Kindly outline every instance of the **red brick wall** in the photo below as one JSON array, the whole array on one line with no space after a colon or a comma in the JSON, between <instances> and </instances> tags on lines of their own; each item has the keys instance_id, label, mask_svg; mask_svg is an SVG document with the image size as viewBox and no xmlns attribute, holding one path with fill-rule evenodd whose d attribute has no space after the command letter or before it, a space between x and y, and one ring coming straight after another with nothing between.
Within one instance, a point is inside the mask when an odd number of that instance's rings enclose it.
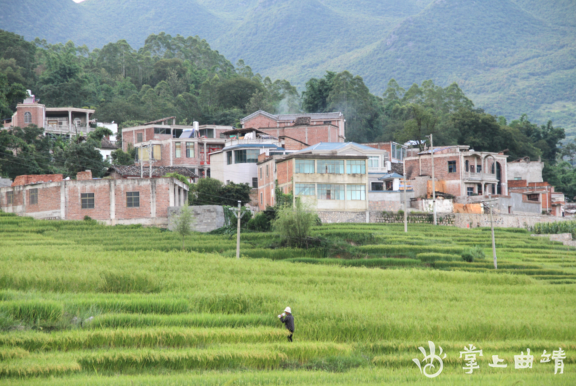
<instances>
[{"instance_id":1,"label":"red brick wall","mask_svg":"<svg viewBox=\"0 0 576 386\"><path fill-rule=\"evenodd\" d=\"M339 138L339 131L338 127L330 125L311 125L307 126L295 126L276 128L271 128L267 129L263 128L260 129L268 134L276 137L283 136L287 136L310 145L311 146L321 142L340 142L342 138Z\"/></svg>"},{"instance_id":2,"label":"red brick wall","mask_svg":"<svg viewBox=\"0 0 576 386\"><path fill-rule=\"evenodd\" d=\"M168 217L168 209L170 205L170 188L168 179L153 179L152 181L156 183L156 217Z\"/></svg>"},{"instance_id":3,"label":"red brick wall","mask_svg":"<svg viewBox=\"0 0 576 386\"><path fill-rule=\"evenodd\" d=\"M273 119L267 117L263 115L257 115L257 116L248 121L244 122L243 127L246 128L256 128L275 127L277 126L277 122Z\"/></svg>"},{"instance_id":4,"label":"red brick wall","mask_svg":"<svg viewBox=\"0 0 576 386\"><path fill-rule=\"evenodd\" d=\"M59 186L55 187L44 187L41 185L37 185L39 186L32 188L38 190L38 203L34 205L31 205L30 196L30 190L32 189L27 189L26 194L26 213L32 213L56 210L60 210L61 196L61 191Z\"/></svg>"},{"instance_id":5,"label":"red brick wall","mask_svg":"<svg viewBox=\"0 0 576 386\"><path fill-rule=\"evenodd\" d=\"M36 104L29 105L18 105L17 108L16 120L13 124L13 126L21 127L25 127L31 124L33 124L39 127L44 127L44 105ZM32 123L25 123L25 113L30 111L32 118Z\"/></svg>"},{"instance_id":6,"label":"red brick wall","mask_svg":"<svg viewBox=\"0 0 576 386\"><path fill-rule=\"evenodd\" d=\"M509 180L508 183L508 188L526 187L527 185L527 181L525 180Z\"/></svg>"},{"instance_id":7,"label":"red brick wall","mask_svg":"<svg viewBox=\"0 0 576 386\"><path fill-rule=\"evenodd\" d=\"M273 197L271 192L275 189L275 162L272 158L268 161L258 165L258 187L258 205L260 210L265 210L267 206L273 206L274 202Z\"/></svg>"},{"instance_id":8,"label":"red brick wall","mask_svg":"<svg viewBox=\"0 0 576 386\"><path fill-rule=\"evenodd\" d=\"M110 219L110 184L112 181L105 183L101 180L97 181L85 181L72 183L68 183L66 189L67 198L66 219L71 220L82 220L86 215L96 220L106 220ZM82 209L81 202L81 193L94 193L94 209Z\"/></svg>"},{"instance_id":9,"label":"red brick wall","mask_svg":"<svg viewBox=\"0 0 576 386\"><path fill-rule=\"evenodd\" d=\"M436 180L460 180L461 167L458 154L453 156L434 157L434 172ZM425 175L432 176L432 166L431 157L422 157L420 163L418 159L406 160L405 165L408 179L412 179L420 175ZM448 173L448 161L456 161L456 173Z\"/></svg>"},{"instance_id":10,"label":"red brick wall","mask_svg":"<svg viewBox=\"0 0 576 386\"><path fill-rule=\"evenodd\" d=\"M300 142L288 137L284 137L284 148L287 150L301 150L309 146L309 145Z\"/></svg>"},{"instance_id":11,"label":"red brick wall","mask_svg":"<svg viewBox=\"0 0 576 386\"><path fill-rule=\"evenodd\" d=\"M116 219L122 220L123 219L150 218L151 214L151 209L150 204L151 200L150 193L150 186L141 180L135 180L136 183L128 185L126 184L118 184L115 191L115 209ZM128 192L140 192L140 207L134 208L128 208L126 194Z\"/></svg>"},{"instance_id":12,"label":"red brick wall","mask_svg":"<svg viewBox=\"0 0 576 386\"><path fill-rule=\"evenodd\" d=\"M285 161L279 162L276 164L278 184L281 185L292 181L293 171L293 166L294 159L290 159Z\"/></svg>"},{"instance_id":13,"label":"red brick wall","mask_svg":"<svg viewBox=\"0 0 576 386\"><path fill-rule=\"evenodd\" d=\"M88 171L80 172L78 172L76 176L76 180L92 180L92 173L89 169Z\"/></svg>"},{"instance_id":14,"label":"red brick wall","mask_svg":"<svg viewBox=\"0 0 576 386\"><path fill-rule=\"evenodd\" d=\"M51 174L49 175L25 175L17 176L11 186L19 186L31 184L42 183L55 182L59 182L63 180L63 174Z\"/></svg>"}]
</instances>

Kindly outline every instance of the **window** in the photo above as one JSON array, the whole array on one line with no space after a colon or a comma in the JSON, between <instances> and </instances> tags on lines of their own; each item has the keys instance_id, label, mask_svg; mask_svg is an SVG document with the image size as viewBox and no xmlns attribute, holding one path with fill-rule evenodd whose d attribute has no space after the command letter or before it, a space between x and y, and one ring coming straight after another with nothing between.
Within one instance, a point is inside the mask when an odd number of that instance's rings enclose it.
<instances>
[{"instance_id":1,"label":"window","mask_svg":"<svg viewBox=\"0 0 576 386\"><path fill-rule=\"evenodd\" d=\"M296 168L295 173L300 174L311 174L315 173L315 169L314 160L301 160L297 159L296 162Z\"/></svg>"},{"instance_id":2,"label":"window","mask_svg":"<svg viewBox=\"0 0 576 386\"><path fill-rule=\"evenodd\" d=\"M386 181L386 189L387 191L391 191L395 190L393 188L393 181Z\"/></svg>"},{"instance_id":3,"label":"window","mask_svg":"<svg viewBox=\"0 0 576 386\"><path fill-rule=\"evenodd\" d=\"M255 177L253 178L252 179L252 187L254 188L258 188L258 179L259 178Z\"/></svg>"},{"instance_id":4,"label":"window","mask_svg":"<svg viewBox=\"0 0 576 386\"><path fill-rule=\"evenodd\" d=\"M216 138L214 136L214 129L200 129L199 132L200 137L212 138Z\"/></svg>"},{"instance_id":5,"label":"window","mask_svg":"<svg viewBox=\"0 0 576 386\"><path fill-rule=\"evenodd\" d=\"M162 152L161 149L162 149L161 145L153 145L152 150L152 156L153 160L161 160L161 156Z\"/></svg>"},{"instance_id":6,"label":"window","mask_svg":"<svg viewBox=\"0 0 576 386\"><path fill-rule=\"evenodd\" d=\"M25 112L24 116L24 120L26 124L28 124L32 123L32 114L29 112Z\"/></svg>"},{"instance_id":7,"label":"window","mask_svg":"<svg viewBox=\"0 0 576 386\"><path fill-rule=\"evenodd\" d=\"M380 157L376 156L369 156L368 159L368 167L371 168L379 168L380 162L379 164Z\"/></svg>"},{"instance_id":8,"label":"window","mask_svg":"<svg viewBox=\"0 0 576 386\"><path fill-rule=\"evenodd\" d=\"M139 192L127 192L126 195L127 203L127 207L130 208L139 207Z\"/></svg>"},{"instance_id":9,"label":"window","mask_svg":"<svg viewBox=\"0 0 576 386\"><path fill-rule=\"evenodd\" d=\"M181 142L176 142L175 145L175 158L181 158Z\"/></svg>"},{"instance_id":10,"label":"window","mask_svg":"<svg viewBox=\"0 0 576 386\"><path fill-rule=\"evenodd\" d=\"M195 156L194 147L194 143L190 142L186 142L186 157L189 158L194 158Z\"/></svg>"},{"instance_id":11,"label":"window","mask_svg":"<svg viewBox=\"0 0 576 386\"><path fill-rule=\"evenodd\" d=\"M313 184L295 184L295 195L298 196L314 196L315 194L315 185Z\"/></svg>"},{"instance_id":12,"label":"window","mask_svg":"<svg viewBox=\"0 0 576 386\"><path fill-rule=\"evenodd\" d=\"M235 164L244 163L257 163L260 152L259 150L234 150L234 158L235 156L234 162Z\"/></svg>"},{"instance_id":13,"label":"window","mask_svg":"<svg viewBox=\"0 0 576 386\"><path fill-rule=\"evenodd\" d=\"M345 193L344 185L329 184L318 184L318 199L325 200L344 200Z\"/></svg>"},{"instance_id":14,"label":"window","mask_svg":"<svg viewBox=\"0 0 576 386\"><path fill-rule=\"evenodd\" d=\"M448 161L448 172L451 173L456 173L456 161Z\"/></svg>"},{"instance_id":15,"label":"window","mask_svg":"<svg viewBox=\"0 0 576 386\"><path fill-rule=\"evenodd\" d=\"M269 165L266 165L266 176L269 177Z\"/></svg>"},{"instance_id":16,"label":"window","mask_svg":"<svg viewBox=\"0 0 576 386\"><path fill-rule=\"evenodd\" d=\"M141 133L137 133L137 143L143 142L143 134Z\"/></svg>"},{"instance_id":17,"label":"window","mask_svg":"<svg viewBox=\"0 0 576 386\"><path fill-rule=\"evenodd\" d=\"M465 162L465 171L468 172L469 172L469 162L467 159Z\"/></svg>"},{"instance_id":18,"label":"window","mask_svg":"<svg viewBox=\"0 0 576 386\"><path fill-rule=\"evenodd\" d=\"M29 194L30 201L30 205L34 205L38 204L38 189L30 189Z\"/></svg>"},{"instance_id":19,"label":"window","mask_svg":"<svg viewBox=\"0 0 576 386\"><path fill-rule=\"evenodd\" d=\"M363 160L349 160L346 162L346 166L347 174L365 174L366 172L366 162Z\"/></svg>"},{"instance_id":20,"label":"window","mask_svg":"<svg viewBox=\"0 0 576 386\"><path fill-rule=\"evenodd\" d=\"M324 121L323 123L326 125L329 125L333 122L331 121Z\"/></svg>"},{"instance_id":21,"label":"window","mask_svg":"<svg viewBox=\"0 0 576 386\"><path fill-rule=\"evenodd\" d=\"M522 180L522 177L515 177L514 180Z\"/></svg>"},{"instance_id":22,"label":"window","mask_svg":"<svg viewBox=\"0 0 576 386\"><path fill-rule=\"evenodd\" d=\"M539 201L539 194L528 194L527 196L527 200L532 201Z\"/></svg>"},{"instance_id":23,"label":"window","mask_svg":"<svg viewBox=\"0 0 576 386\"><path fill-rule=\"evenodd\" d=\"M138 154L138 159L142 161L149 161L149 153L148 148L144 147L142 147L138 149L139 156Z\"/></svg>"},{"instance_id":24,"label":"window","mask_svg":"<svg viewBox=\"0 0 576 386\"><path fill-rule=\"evenodd\" d=\"M172 135L171 130L170 128L154 128L154 134Z\"/></svg>"},{"instance_id":25,"label":"window","mask_svg":"<svg viewBox=\"0 0 576 386\"><path fill-rule=\"evenodd\" d=\"M383 191L384 189L384 183L382 182L372 182L371 185L371 190L374 191Z\"/></svg>"},{"instance_id":26,"label":"window","mask_svg":"<svg viewBox=\"0 0 576 386\"><path fill-rule=\"evenodd\" d=\"M260 167L259 170L259 174L261 180L262 178L262 169L264 168Z\"/></svg>"},{"instance_id":27,"label":"window","mask_svg":"<svg viewBox=\"0 0 576 386\"><path fill-rule=\"evenodd\" d=\"M347 185L346 188L346 199L349 200L365 200L366 198L365 185Z\"/></svg>"},{"instance_id":28,"label":"window","mask_svg":"<svg viewBox=\"0 0 576 386\"><path fill-rule=\"evenodd\" d=\"M477 168L476 172L478 173L481 173L482 171L482 167L481 165L477 165L476 170Z\"/></svg>"},{"instance_id":29,"label":"window","mask_svg":"<svg viewBox=\"0 0 576 386\"><path fill-rule=\"evenodd\" d=\"M82 193L81 196L81 208L84 209L94 209L94 193Z\"/></svg>"},{"instance_id":30,"label":"window","mask_svg":"<svg viewBox=\"0 0 576 386\"><path fill-rule=\"evenodd\" d=\"M263 193L261 193L260 197L260 201L262 205L263 203Z\"/></svg>"},{"instance_id":31,"label":"window","mask_svg":"<svg viewBox=\"0 0 576 386\"><path fill-rule=\"evenodd\" d=\"M344 174L344 160L318 160L318 173L325 174Z\"/></svg>"},{"instance_id":32,"label":"window","mask_svg":"<svg viewBox=\"0 0 576 386\"><path fill-rule=\"evenodd\" d=\"M468 187L467 190L467 195L470 196L474 195L474 188L472 187Z\"/></svg>"},{"instance_id":33,"label":"window","mask_svg":"<svg viewBox=\"0 0 576 386\"><path fill-rule=\"evenodd\" d=\"M7 192L6 195L6 204L9 205L13 205L13 192Z\"/></svg>"},{"instance_id":34,"label":"window","mask_svg":"<svg viewBox=\"0 0 576 386\"><path fill-rule=\"evenodd\" d=\"M232 163L232 151L227 151L229 152L226 152L227 161L227 165L231 165Z\"/></svg>"}]
</instances>

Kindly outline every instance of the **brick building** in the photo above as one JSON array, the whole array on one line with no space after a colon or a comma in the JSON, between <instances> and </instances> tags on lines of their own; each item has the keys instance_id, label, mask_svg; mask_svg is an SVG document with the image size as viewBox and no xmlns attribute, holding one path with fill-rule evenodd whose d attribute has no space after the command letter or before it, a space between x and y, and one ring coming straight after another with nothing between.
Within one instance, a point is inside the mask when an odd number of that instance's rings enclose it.
<instances>
[{"instance_id":1,"label":"brick building","mask_svg":"<svg viewBox=\"0 0 576 386\"><path fill-rule=\"evenodd\" d=\"M466 196L487 194L502 195L508 195L507 180L507 155L499 153L483 152L477 152L466 146L449 146L447 147L435 147L433 155L434 162L435 186L436 191L458 196ZM431 149L421 152L416 149L410 149L404 161L404 169L408 180L421 180L423 176L431 179L432 173L432 154ZM415 194L427 194L426 186L423 191Z\"/></svg>"},{"instance_id":2,"label":"brick building","mask_svg":"<svg viewBox=\"0 0 576 386\"><path fill-rule=\"evenodd\" d=\"M12 127L26 127L30 125L34 125L44 128L47 134L59 135L68 137L75 135L86 134L94 130L90 126L90 122L95 110L69 107L47 107L41 103L29 92L29 96L23 102L18 104L10 122L6 121L4 124L5 128Z\"/></svg>"},{"instance_id":3,"label":"brick building","mask_svg":"<svg viewBox=\"0 0 576 386\"><path fill-rule=\"evenodd\" d=\"M345 120L343 114L339 112L304 114L286 114L274 115L260 110L240 120L243 128L253 128L261 130L277 138L284 136L290 137L311 145L321 142L345 142Z\"/></svg>"},{"instance_id":4,"label":"brick building","mask_svg":"<svg viewBox=\"0 0 576 386\"><path fill-rule=\"evenodd\" d=\"M11 187L0 188L0 209L5 212L42 219L82 220L86 216L110 225L121 224L139 224L161 226L168 226L168 207L181 206L187 201L188 191L187 185L173 178L131 179L92 179L92 172L79 172L76 180L63 180L61 175L39 176L18 176Z\"/></svg>"},{"instance_id":5,"label":"brick building","mask_svg":"<svg viewBox=\"0 0 576 386\"><path fill-rule=\"evenodd\" d=\"M200 126L196 121L192 126L175 125L175 116L151 122L140 126L122 129L122 142L123 150L127 151L129 146L137 148L138 162L143 162L145 166L150 164L151 158L153 166L177 166L189 168L201 177L211 177L210 153L222 150L225 144L225 137L223 133L232 129L231 126L205 125Z\"/></svg>"},{"instance_id":6,"label":"brick building","mask_svg":"<svg viewBox=\"0 0 576 386\"><path fill-rule=\"evenodd\" d=\"M522 202L536 202L541 204L541 211L558 217L564 216L565 199L564 194L560 192L556 192L554 187L547 182L529 182L526 180L510 180L508 183L508 189L510 193L517 193L522 194Z\"/></svg>"}]
</instances>

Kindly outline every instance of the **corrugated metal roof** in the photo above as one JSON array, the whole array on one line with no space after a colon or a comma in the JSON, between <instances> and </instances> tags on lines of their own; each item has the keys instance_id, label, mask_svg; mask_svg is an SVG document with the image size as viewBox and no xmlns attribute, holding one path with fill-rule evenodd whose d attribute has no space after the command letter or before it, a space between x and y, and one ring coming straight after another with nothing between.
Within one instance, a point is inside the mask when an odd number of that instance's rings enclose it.
<instances>
[{"instance_id":1,"label":"corrugated metal roof","mask_svg":"<svg viewBox=\"0 0 576 386\"><path fill-rule=\"evenodd\" d=\"M403 178L403 176L396 173L387 173L389 174L384 174L383 176L378 179L380 180L386 180L398 178Z\"/></svg>"}]
</instances>

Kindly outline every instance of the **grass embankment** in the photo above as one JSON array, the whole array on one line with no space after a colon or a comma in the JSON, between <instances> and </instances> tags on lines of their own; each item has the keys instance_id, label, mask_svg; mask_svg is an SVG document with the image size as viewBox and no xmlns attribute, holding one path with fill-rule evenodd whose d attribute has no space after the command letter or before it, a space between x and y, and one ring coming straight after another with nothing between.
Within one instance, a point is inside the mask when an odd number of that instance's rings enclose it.
<instances>
[{"instance_id":1,"label":"grass embankment","mask_svg":"<svg viewBox=\"0 0 576 386\"><path fill-rule=\"evenodd\" d=\"M182 252L176 236L168 232L134 227L103 227L84 222L45 222L0 215L0 378L7 384L101 385L212 384L412 384L426 382L411 359L423 357L417 348L432 340L447 353L444 371L436 381L451 385L520 384L531 385L575 385L575 354L576 284L550 285L558 275L569 281L574 253L561 245L516 232L498 230L500 268L495 274L489 260L465 264L456 253L467 245L480 245L489 250L489 231L413 226L407 237L399 226L357 225L317 227L314 232L343 240L348 227L356 249L365 251L364 258L320 258L321 252L264 249L265 243L273 243L274 234L250 234L244 239L245 251L284 253L282 260L267 256L237 259L222 254L194 252L201 249L216 250L229 242L226 236L195 235L187 241L188 249ZM485 352L479 359L480 370L465 376L459 352L470 342ZM274 316L289 304L296 318L295 344L285 343L286 333ZM567 352L564 374L554 376L553 365L538 362L544 349L549 353L561 347ZM513 370L513 358L529 347L536 358L533 369ZM494 369L487 366L493 354L507 360L508 369ZM299 260L318 264L300 264Z\"/></svg>"}]
</instances>

